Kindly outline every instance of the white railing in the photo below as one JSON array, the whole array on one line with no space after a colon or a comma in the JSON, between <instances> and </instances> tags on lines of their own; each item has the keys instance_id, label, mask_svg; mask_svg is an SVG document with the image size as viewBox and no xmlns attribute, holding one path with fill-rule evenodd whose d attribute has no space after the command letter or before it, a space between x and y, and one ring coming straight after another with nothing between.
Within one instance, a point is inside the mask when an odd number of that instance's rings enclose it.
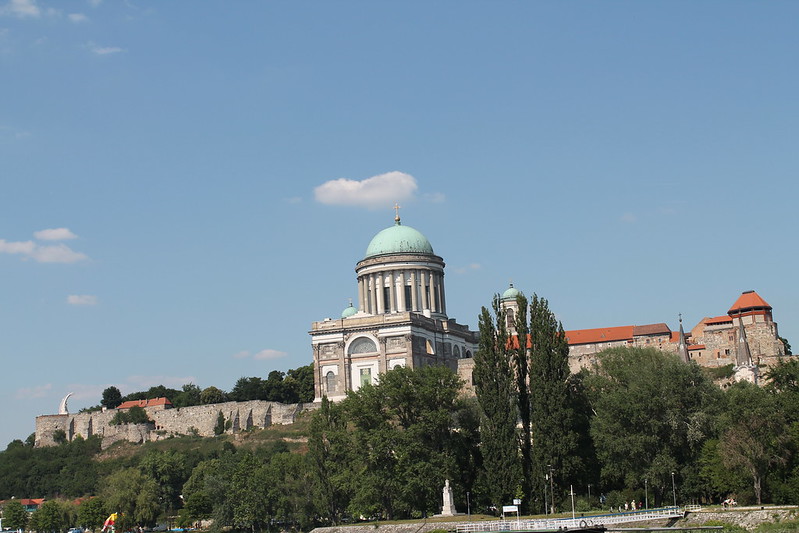
<instances>
[{"instance_id":1,"label":"white railing","mask_svg":"<svg viewBox=\"0 0 799 533\"><path fill-rule=\"evenodd\" d=\"M587 516L576 518L524 519L507 519L459 524L456 528L457 533L475 533L550 530L617 524L636 521L647 521L682 517L685 511L693 511L698 510L700 506L690 506L691 508L670 507L657 509Z\"/></svg>"}]
</instances>

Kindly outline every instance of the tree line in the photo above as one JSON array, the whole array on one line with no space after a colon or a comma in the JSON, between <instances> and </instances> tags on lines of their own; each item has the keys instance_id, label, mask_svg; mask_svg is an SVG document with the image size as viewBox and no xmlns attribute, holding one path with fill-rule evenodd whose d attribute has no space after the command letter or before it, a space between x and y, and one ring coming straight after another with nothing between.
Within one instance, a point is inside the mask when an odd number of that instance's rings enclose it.
<instances>
[{"instance_id":1,"label":"tree line","mask_svg":"<svg viewBox=\"0 0 799 533\"><path fill-rule=\"evenodd\" d=\"M568 367L568 348L563 329L544 298L519 296L512 318L498 298L479 317L480 346L475 355L473 379L476 397L462 396L463 382L446 367L398 368L381 375L378 385L366 385L335 404L324 399L320 408L308 416L307 444L295 450L282 442L246 449L218 439L195 439L198 448L187 451L150 451L141 460L93 461L100 444L95 440L64 442L57 447L38 449L16 440L0 456L0 499L12 494L86 496L105 512L122 512L124 525L151 525L164 516L177 516L181 525L212 518L216 526L248 531L297 530L358 520L420 518L441 512L441 488L448 479L459 511L492 513L519 497L526 514L559 512L570 506L573 491L578 512L618 506L633 499L653 506L692 503L717 503L731 496L741 503L797 503L799 491L799 363L791 357L764 373L764 387L741 382L719 387L702 368L656 349L613 348L599 354L595 365L572 375ZM88 518L76 511L72 525L92 526ZM39 531L49 530L35 522L29 526Z\"/></svg>"},{"instance_id":2,"label":"tree line","mask_svg":"<svg viewBox=\"0 0 799 533\"><path fill-rule=\"evenodd\" d=\"M235 401L264 400L288 404L313 402L314 396L313 363L284 372L272 370L265 379L258 377L241 377L228 393L212 385L203 389L192 383L184 384L180 390L166 387L162 385L155 386L145 391L134 392L123 396L117 387L111 386L103 391L100 404L81 411L95 411L103 408L114 409L124 402L135 400L144 400L164 397L168 398L174 407L185 407Z\"/></svg>"}]
</instances>

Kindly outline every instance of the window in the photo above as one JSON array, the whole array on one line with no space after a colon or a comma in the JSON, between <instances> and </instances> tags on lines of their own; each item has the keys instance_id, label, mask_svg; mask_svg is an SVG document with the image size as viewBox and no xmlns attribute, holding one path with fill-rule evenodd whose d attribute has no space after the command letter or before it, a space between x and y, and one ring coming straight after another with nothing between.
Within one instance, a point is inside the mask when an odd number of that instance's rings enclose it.
<instances>
[{"instance_id":1,"label":"window","mask_svg":"<svg viewBox=\"0 0 799 533\"><path fill-rule=\"evenodd\" d=\"M370 338L366 337L360 337L352 341L348 349L348 353L351 354L374 353L378 351L375 343Z\"/></svg>"},{"instance_id":2,"label":"window","mask_svg":"<svg viewBox=\"0 0 799 533\"><path fill-rule=\"evenodd\" d=\"M405 299L405 311L413 310L412 309L412 288L409 284L404 287Z\"/></svg>"},{"instance_id":3,"label":"window","mask_svg":"<svg viewBox=\"0 0 799 533\"><path fill-rule=\"evenodd\" d=\"M336 376L333 371L328 371L325 377L325 387L328 394L337 392L337 383Z\"/></svg>"},{"instance_id":4,"label":"window","mask_svg":"<svg viewBox=\"0 0 799 533\"><path fill-rule=\"evenodd\" d=\"M360 376L360 385L363 386L371 383L371 368L362 368L359 370Z\"/></svg>"},{"instance_id":5,"label":"window","mask_svg":"<svg viewBox=\"0 0 799 533\"><path fill-rule=\"evenodd\" d=\"M506 310L506 326L509 330L510 329L514 328L514 320L515 322L514 313L514 309L510 308Z\"/></svg>"},{"instance_id":6,"label":"window","mask_svg":"<svg viewBox=\"0 0 799 533\"><path fill-rule=\"evenodd\" d=\"M389 287L383 287L384 303L384 313L390 313L391 311L391 301L390 297L391 293L391 288Z\"/></svg>"}]
</instances>

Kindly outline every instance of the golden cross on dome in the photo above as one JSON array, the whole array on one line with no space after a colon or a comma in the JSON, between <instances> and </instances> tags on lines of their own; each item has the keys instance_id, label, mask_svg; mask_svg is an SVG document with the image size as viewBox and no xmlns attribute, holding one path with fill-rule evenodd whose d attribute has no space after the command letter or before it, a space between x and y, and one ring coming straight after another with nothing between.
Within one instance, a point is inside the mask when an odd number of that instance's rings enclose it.
<instances>
[{"instance_id":1,"label":"golden cross on dome","mask_svg":"<svg viewBox=\"0 0 799 533\"><path fill-rule=\"evenodd\" d=\"M395 216L395 222L398 223L400 222L399 210L401 207L396 202L394 207L396 215Z\"/></svg>"}]
</instances>

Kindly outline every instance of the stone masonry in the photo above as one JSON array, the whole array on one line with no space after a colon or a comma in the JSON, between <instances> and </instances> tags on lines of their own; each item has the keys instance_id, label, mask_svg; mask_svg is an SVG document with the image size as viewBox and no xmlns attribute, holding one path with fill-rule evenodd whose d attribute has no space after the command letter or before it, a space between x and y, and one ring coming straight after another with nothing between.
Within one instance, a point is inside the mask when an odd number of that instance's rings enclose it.
<instances>
[{"instance_id":1,"label":"stone masonry","mask_svg":"<svg viewBox=\"0 0 799 533\"><path fill-rule=\"evenodd\" d=\"M136 443L159 440L173 436L192 435L212 438L220 412L229 426L225 433L231 434L255 428L266 428L273 424L292 424L301 412L317 409L317 404L284 404L267 401L255 400L244 402L232 402L168 409L145 409L153 424L110 425L118 409L73 414L43 415L36 418L35 446L50 446L55 444L54 433L61 429L69 442L79 435L85 439L96 434L103 438L103 448L121 439Z\"/></svg>"}]
</instances>

